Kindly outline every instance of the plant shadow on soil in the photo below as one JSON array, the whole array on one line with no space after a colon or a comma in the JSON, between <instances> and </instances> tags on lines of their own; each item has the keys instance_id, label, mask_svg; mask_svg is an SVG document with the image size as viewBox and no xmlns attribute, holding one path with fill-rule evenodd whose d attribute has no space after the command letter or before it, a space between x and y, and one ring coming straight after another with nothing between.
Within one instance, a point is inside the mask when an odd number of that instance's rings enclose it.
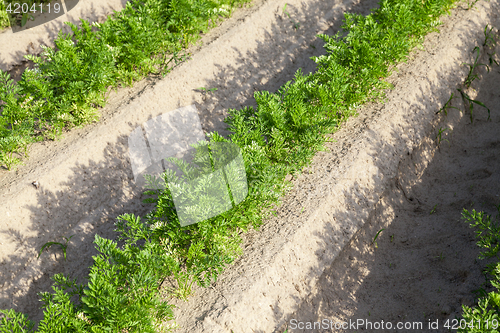
<instances>
[{"instance_id":1,"label":"plant shadow on soil","mask_svg":"<svg viewBox=\"0 0 500 333\"><path fill-rule=\"evenodd\" d=\"M113 230L116 217L127 212L142 216L151 210L153 206L143 204L141 190L135 187L127 149L127 137L119 137L115 143L110 143L105 150L106 159L102 162L89 161L87 165L72 165L73 177L61 183L71 188L67 191L51 192L45 189L43 185L39 188L37 205L28 207L33 217L23 233L9 229L1 231L3 237L15 239L18 244L16 250L2 262L3 268L0 279L3 283L0 308L11 308L28 314L30 319L37 322L43 318L38 292L51 290L52 281L50 277L57 273L65 274L81 283L85 281L93 261L91 256L97 254L93 241L95 234L115 240L117 235ZM267 39L260 41L257 51L250 54L241 54L235 67L219 68L220 74L216 80L207 82L207 87L220 87L216 94L206 94L203 103L198 99L195 103L200 112L203 127L206 132L217 130L224 135L223 113L228 107L235 108L239 105L252 105L254 99L250 97L252 89L275 91L284 83L292 78L297 69L301 67L311 72L314 64L308 57L325 53L323 49L315 40L316 49L311 48L306 40L310 52L302 53L303 48L293 48L294 40L286 44L286 54L281 58L274 56L276 46L269 41L280 44L285 30L290 34L303 35L302 27L295 32L292 25L279 9L284 18L267 33ZM288 6L288 12L301 17L307 14L309 22L314 22L314 16L321 17L332 5L322 4L305 5L300 9ZM59 247L51 246L37 259L39 248L48 241L64 241L61 237L69 237L76 230L76 234L68 244L66 262ZM354 1L345 3L348 11L367 15L378 3L374 0L361 3ZM259 83L266 75L256 75L261 68L257 64L268 62L270 56L278 60L267 64L269 71L278 66L285 69L263 84ZM321 32L330 34L340 28L343 13L337 12L333 26ZM131 131L141 123L130 125ZM90 125L87 132L99 125ZM309 31L310 36L315 36L314 32Z\"/></svg>"},{"instance_id":2,"label":"plant shadow on soil","mask_svg":"<svg viewBox=\"0 0 500 333\"><path fill-rule=\"evenodd\" d=\"M276 321L282 325L274 332L311 332L305 329L292 329L291 320L304 323L328 321L326 325L361 320L377 323L392 323L392 329L376 329L365 326L349 329L318 327L314 332L368 331L387 332L412 331L407 329L396 330L396 323L416 325L422 323L422 328L413 325L412 330L427 332L449 332L444 324L454 325L453 319L461 319L462 305L474 306L479 288L491 291L482 272L488 260L477 260L480 250L476 243L474 230L460 218L463 209L483 211L495 217L500 200L500 96L497 89L500 80L499 67L493 64L489 73L484 68L477 71L481 75L471 87L477 91L476 98L492 110L489 121L487 109L474 105L474 120L472 124L468 113L449 108L447 117L442 114L433 119L423 116L416 110L408 109L407 123L431 122L433 128L429 137L424 137L411 153L405 154L387 188L369 216L356 214L356 209L332 211L333 221L316 237L330 246L337 235L344 233L349 240L328 251L339 254L320 276L315 290L303 290L292 315L284 319L278 303L274 304ZM437 111L453 92L455 96L452 105L465 110L459 94L453 87L440 86L427 79L435 94L431 97L421 94L421 101L431 99ZM383 162L394 154L392 147L381 145L378 134L366 129L370 150L377 158L379 170L386 167ZM372 190L355 183L345 194L346 207L365 206L372 195ZM436 138L439 128L453 127L438 145ZM352 227L342 230L334 225L335 221ZM429 323L438 320L438 329L429 329ZM392 129L391 137L400 140L400 134ZM376 241L377 248L373 241L378 232L383 229ZM319 251L316 256L325 257L324 251ZM311 271L310 278L317 278L317 274ZM379 183L381 179L374 179L374 183Z\"/></svg>"}]
</instances>

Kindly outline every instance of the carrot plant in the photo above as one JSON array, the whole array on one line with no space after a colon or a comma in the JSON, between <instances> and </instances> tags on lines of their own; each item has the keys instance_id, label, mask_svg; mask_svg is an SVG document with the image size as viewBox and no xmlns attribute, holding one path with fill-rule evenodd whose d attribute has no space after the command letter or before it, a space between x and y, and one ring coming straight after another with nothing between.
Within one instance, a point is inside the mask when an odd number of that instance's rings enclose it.
<instances>
[{"instance_id":1,"label":"carrot plant","mask_svg":"<svg viewBox=\"0 0 500 333\"><path fill-rule=\"evenodd\" d=\"M0 30L7 28L10 24L9 17L6 11L6 6L4 0L3 0L1 1L0 2Z\"/></svg>"},{"instance_id":2,"label":"carrot plant","mask_svg":"<svg viewBox=\"0 0 500 333\"><path fill-rule=\"evenodd\" d=\"M478 212L474 210L470 212L465 208L462 213L462 218L471 228L475 228L476 237L478 246L484 250L479 254L479 259L494 258L494 261L486 266L486 273L489 277L488 282L494 290L487 293L482 289L482 297L479 298L476 305L471 307L463 305L463 312L462 316L466 323L474 323L474 325L466 325L457 331L463 333L497 332L500 327L500 258L499 254L500 246L500 204L497 208L499 213L495 218L483 212Z\"/></svg>"},{"instance_id":3,"label":"carrot plant","mask_svg":"<svg viewBox=\"0 0 500 333\"><path fill-rule=\"evenodd\" d=\"M342 28L348 32L345 37L321 35L328 54L314 58L318 71L305 75L300 71L276 92L261 91L254 94L257 108L230 109L226 122L231 133L227 139L215 132L209 134L210 142L230 142L238 146L243 157L248 184L248 195L243 201L221 214L197 223L181 227L169 187L154 186L159 179L146 177L150 187L147 201L156 207L144 217L127 214L120 216L115 223L119 241L125 242L121 248L116 242L96 235L94 242L100 254L95 256L86 287L58 274L54 278L54 294L41 293L45 313L36 332L153 332L173 319L173 308L159 294L188 298L192 285L209 286L241 253L241 234L251 228L257 229L270 214L290 185L285 179L286 175L299 173L324 146L328 134L334 132L365 101L383 99L385 89L392 87L382 79L387 77L396 63L407 59L409 52L422 41L424 35L437 29L440 15L449 12L455 0L382 0L379 7L367 16L346 14ZM82 23L80 38L84 43L65 37L58 42L76 57L86 57L78 51L94 45L105 52L102 63L119 70L102 71L91 83L98 87L104 87L103 80L110 80L115 83L141 75L156 67L156 60L133 48L143 45L133 40L146 32L138 28L142 23L132 17L122 17L118 24L135 37L111 36L111 29L94 39ZM167 32L158 27L161 37L160 46L171 40L186 41L181 26L190 23L190 15L185 8L177 27L170 25ZM8 332L9 327L31 332L27 318L17 312L4 310L0 332ZM46 68L64 68L62 59L55 61L59 52L47 51L49 60ZM48 87L53 76L43 76L47 69L39 69L28 74L38 76ZM192 4L179 1L169 2L167 8L174 12ZM56 108L44 109L45 101L37 112L57 118ZM106 40L105 35L128 44L128 51ZM143 59L142 68L136 71L130 65L129 59ZM128 10L147 11L147 7L136 7L133 1ZM167 181L175 175L168 171L161 175ZM61 82L66 78L55 69L54 74ZM62 92L46 88L48 96ZM76 100L86 105L88 96ZM93 95L95 103L101 102L100 95ZM32 88L30 96L42 93ZM50 121L36 126L52 126ZM167 279L175 286L164 286ZM154 24L156 18L144 24ZM28 81L22 81L19 85L28 85ZM163 24L170 22L164 17ZM87 66L79 62L76 66Z\"/></svg>"}]
</instances>

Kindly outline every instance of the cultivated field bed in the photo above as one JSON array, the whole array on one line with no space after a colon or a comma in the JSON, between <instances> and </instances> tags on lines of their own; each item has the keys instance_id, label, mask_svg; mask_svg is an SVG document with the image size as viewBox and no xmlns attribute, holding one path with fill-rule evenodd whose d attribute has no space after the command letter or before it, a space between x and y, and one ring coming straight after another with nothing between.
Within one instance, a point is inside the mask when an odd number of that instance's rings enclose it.
<instances>
[{"instance_id":1,"label":"cultivated field bed","mask_svg":"<svg viewBox=\"0 0 500 333\"><path fill-rule=\"evenodd\" d=\"M422 226L434 220L436 230L460 230L443 222L458 219L462 203L479 202L461 184L456 190L457 198L444 200L440 190L451 193L447 183L436 188L426 182L426 169L436 180L448 175L447 163L461 163L457 152L480 146L487 164L480 168L473 163L476 155L463 157L469 169L459 168L457 179L469 172L486 181L475 195L498 194L491 189L498 180L498 101L494 86L498 76L485 76L468 94L488 105L492 113L490 122L486 122L487 112L476 105L474 125L467 124L468 115L451 109L446 118L436 113L466 78L468 70L462 63L474 60L472 50L484 40L484 25L499 27L497 1L477 3L475 10L467 10L463 4L454 9L450 17L444 17L441 32L427 35L423 50L413 52L410 62L398 66L399 71L388 79L396 88L388 92L386 104L372 103L359 109L359 116L351 119L333 137L336 142L328 144L329 151L317 153L312 166L296 179L274 218L267 221L259 231L252 231L245 235L244 255L208 289L196 288L189 302L173 301L178 307L175 311L179 332L281 332L290 327L290 320L365 318L367 310L384 320L412 314L415 321L429 309L428 298L439 304L435 310L450 315L463 300L454 298L456 283L441 286L446 304L435 300L432 291L439 278L433 275L432 256L438 256L444 242L432 228L410 229L416 222ZM134 184L127 148L127 136L138 125L167 111L194 104L199 111L204 131L225 133L222 121L228 108L255 104L250 97L255 90L274 91L291 78L299 67L311 72L315 65L308 57L322 54L321 41L314 38L317 33L332 34L338 30L345 11L367 14L377 5L375 1L351 2L287 1L287 8L299 28L281 11L286 1L264 1L247 10L243 10L205 37L206 46L193 49L192 59L178 67L164 79L149 78L133 88L112 93L100 123L66 133L64 140L34 145L29 161L16 172L4 173L1 178L0 209L5 218L1 225L2 239L1 291L0 308L11 308L28 313L33 320L41 319L37 292L51 289L49 277L58 272L84 279L96 253L92 243L95 233L113 240L114 218L123 213L146 214L152 207L141 203L141 189ZM393 278L412 278L417 272L401 270L408 258L405 246L412 235L423 243L414 246L410 264L423 267L418 273L429 289L410 288L405 300L384 306L386 294L397 295L397 288L384 286L375 278L394 268ZM465 254L446 264L454 267L453 275L459 276L461 271L480 271L480 265L471 263L478 253L470 241L470 247L456 247ZM37 251L47 241L57 241L74 234L67 251L67 262L54 247L37 260ZM453 134L437 148L434 140L437 129L452 126ZM459 292L463 294L481 279L473 273ZM382 227L378 250L368 244ZM218 88L216 92L204 94L194 91L197 87ZM483 140L471 145L463 134ZM401 302L414 305L407 311L393 312L403 307ZM406 202L405 195L415 197L418 203ZM36 190L30 183L36 179L41 187ZM429 249L427 241L441 244ZM490 207L495 198L485 200ZM436 213L428 217L436 203ZM408 214L417 209L417 217Z\"/></svg>"}]
</instances>

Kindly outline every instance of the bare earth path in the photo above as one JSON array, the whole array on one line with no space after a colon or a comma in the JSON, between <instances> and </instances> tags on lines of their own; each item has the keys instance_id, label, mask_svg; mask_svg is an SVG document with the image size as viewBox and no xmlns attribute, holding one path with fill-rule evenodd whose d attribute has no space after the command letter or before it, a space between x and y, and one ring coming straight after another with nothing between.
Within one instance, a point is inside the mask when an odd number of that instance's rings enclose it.
<instances>
[{"instance_id":1,"label":"bare earth path","mask_svg":"<svg viewBox=\"0 0 500 333\"><path fill-rule=\"evenodd\" d=\"M477 97L492 109L492 122L485 122L485 110L477 111L475 124L467 125L467 117L450 110L448 120L455 130L438 152L427 137L434 137L441 124L435 114L466 75L466 67L459 64L471 60L474 46L483 42L482 31L487 23L498 28L498 1L478 2L477 10L467 11L460 6L444 19L440 34L433 33L426 39L424 51L419 51L390 78L396 89L388 93L388 103L367 105L334 136L337 142L328 146L332 151L318 153L313 166L297 179L275 218L267 222L259 232L250 232L245 239L245 253L210 289L198 289L187 304L174 299L180 332L283 332L294 318L300 321L357 319L370 317L391 320L402 317L406 320L443 319L457 312L459 302L470 302L470 289L480 284L480 264L473 263L478 251L471 240L472 232L458 220L462 205L485 203L488 210L495 201L493 186L498 183L498 92L494 91L498 77L484 76ZM192 47L193 58L177 68L163 80L150 78L129 89L112 92L100 123L66 133L64 140L34 145L30 160L16 172L1 171L0 176L0 212L4 218L0 224L0 308L13 308L26 312L36 321L42 317L36 292L50 290L50 277L58 271L83 280L96 252L91 244L95 234L114 239L114 218L123 213L145 214L151 207L141 205L141 191L134 183L128 154L127 139L131 131L144 121L180 107L194 104L199 111L203 130L225 132L222 121L228 109L255 104L251 96L255 90L275 91L301 67L307 72L314 69L310 56L322 54L321 42L314 37L318 33L331 34L338 30L345 11L367 14L377 1L287 1L287 10L301 26L297 31L281 11L286 1L257 1L253 7L236 11L235 16L203 38L204 47ZM65 261L55 247L36 260L38 250L46 241L60 241L73 233ZM387 228L381 235L376 250L368 244L380 228ZM193 90L200 87L218 88L217 92L204 96ZM462 132L484 141L471 144ZM469 181L478 184L479 190L469 191ZM37 190L30 183L37 179L42 186ZM479 157L470 146L486 152ZM401 189L414 201L406 201ZM467 149L463 160L457 153ZM408 170L415 162L418 172ZM435 215L428 213L438 203Z\"/></svg>"}]
</instances>

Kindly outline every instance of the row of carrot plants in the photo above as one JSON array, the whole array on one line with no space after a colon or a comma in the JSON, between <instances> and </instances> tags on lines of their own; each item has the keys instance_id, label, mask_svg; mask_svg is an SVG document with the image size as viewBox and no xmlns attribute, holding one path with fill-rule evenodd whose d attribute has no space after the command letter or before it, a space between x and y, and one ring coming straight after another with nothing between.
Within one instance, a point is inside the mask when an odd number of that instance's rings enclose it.
<instances>
[{"instance_id":1,"label":"row of carrot plants","mask_svg":"<svg viewBox=\"0 0 500 333\"><path fill-rule=\"evenodd\" d=\"M124 245L120 246L114 241L95 235L95 244L100 253L94 259L87 282L82 284L60 274L54 276L53 292L40 293L45 316L36 326L26 315L11 309L1 311L4 315L0 323L0 332L148 332L169 331L174 323L174 308L168 301L168 297L188 298L193 285L208 286L241 254L242 234L250 228L258 228L279 202L289 185L285 180L286 175L296 173L309 164L314 154L323 148L329 133L334 132L362 103L383 99L385 89L392 87L383 79L390 75L395 64L406 60L409 53L429 32L438 30L439 17L452 9L457 0L381 0L380 6L367 16L346 13L342 28L347 32L346 37L321 35L327 54L312 59L318 64L315 73L304 75L301 70L275 93L263 91L254 94L258 106L230 110L226 121L232 134L227 139L214 132L209 135L210 142L232 142L240 148L244 159L249 188L248 197L235 207L213 218L181 228L169 189L150 190L148 202L155 203L155 210L143 217L125 213L116 220L116 230ZM90 48L94 43L98 50L111 49L102 45L97 37L89 38L88 25L84 24L74 32ZM111 61L113 54L104 52L90 57L95 63ZM175 287L170 289L161 286L167 277L175 282ZM124 65L118 67L126 78L133 70ZM68 38L58 41L61 46L73 47ZM158 58L144 58L144 66ZM104 80L106 76L96 72L95 77ZM96 78L95 84L101 88L104 83ZM47 51L49 59L55 59L56 55ZM140 51L132 49L125 51L133 54ZM154 34L156 30L145 32Z\"/></svg>"},{"instance_id":2,"label":"row of carrot plants","mask_svg":"<svg viewBox=\"0 0 500 333\"><path fill-rule=\"evenodd\" d=\"M0 165L10 169L27 158L30 146L37 141L57 138L65 129L86 124L98 120L98 108L105 105L105 97L109 88L121 85L129 85L151 73L168 73L172 66L186 58L185 48L200 37L200 32L205 32L224 17L229 16L234 8L250 1L248 0L131 0L121 12L116 12L102 24L81 20L80 27L67 22L73 32L65 34L61 32L55 40L55 48L42 46L43 51L40 56L28 55L24 57L34 63L34 68L25 70L19 82L14 82L8 73L0 70Z\"/></svg>"},{"instance_id":3,"label":"row of carrot plants","mask_svg":"<svg viewBox=\"0 0 500 333\"><path fill-rule=\"evenodd\" d=\"M457 323L459 333L475 333L500 332L500 227L500 204L496 207L498 211L495 217L484 212L479 212L475 210L470 211L463 209L462 214L462 218L470 227L475 229L477 244L482 250L479 256L480 260L488 259L489 261L484 271L486 282L477 291L479 295L477 302L474 306L462 306L463 312L462 317Z\"/></svg>"}]
</instances>

